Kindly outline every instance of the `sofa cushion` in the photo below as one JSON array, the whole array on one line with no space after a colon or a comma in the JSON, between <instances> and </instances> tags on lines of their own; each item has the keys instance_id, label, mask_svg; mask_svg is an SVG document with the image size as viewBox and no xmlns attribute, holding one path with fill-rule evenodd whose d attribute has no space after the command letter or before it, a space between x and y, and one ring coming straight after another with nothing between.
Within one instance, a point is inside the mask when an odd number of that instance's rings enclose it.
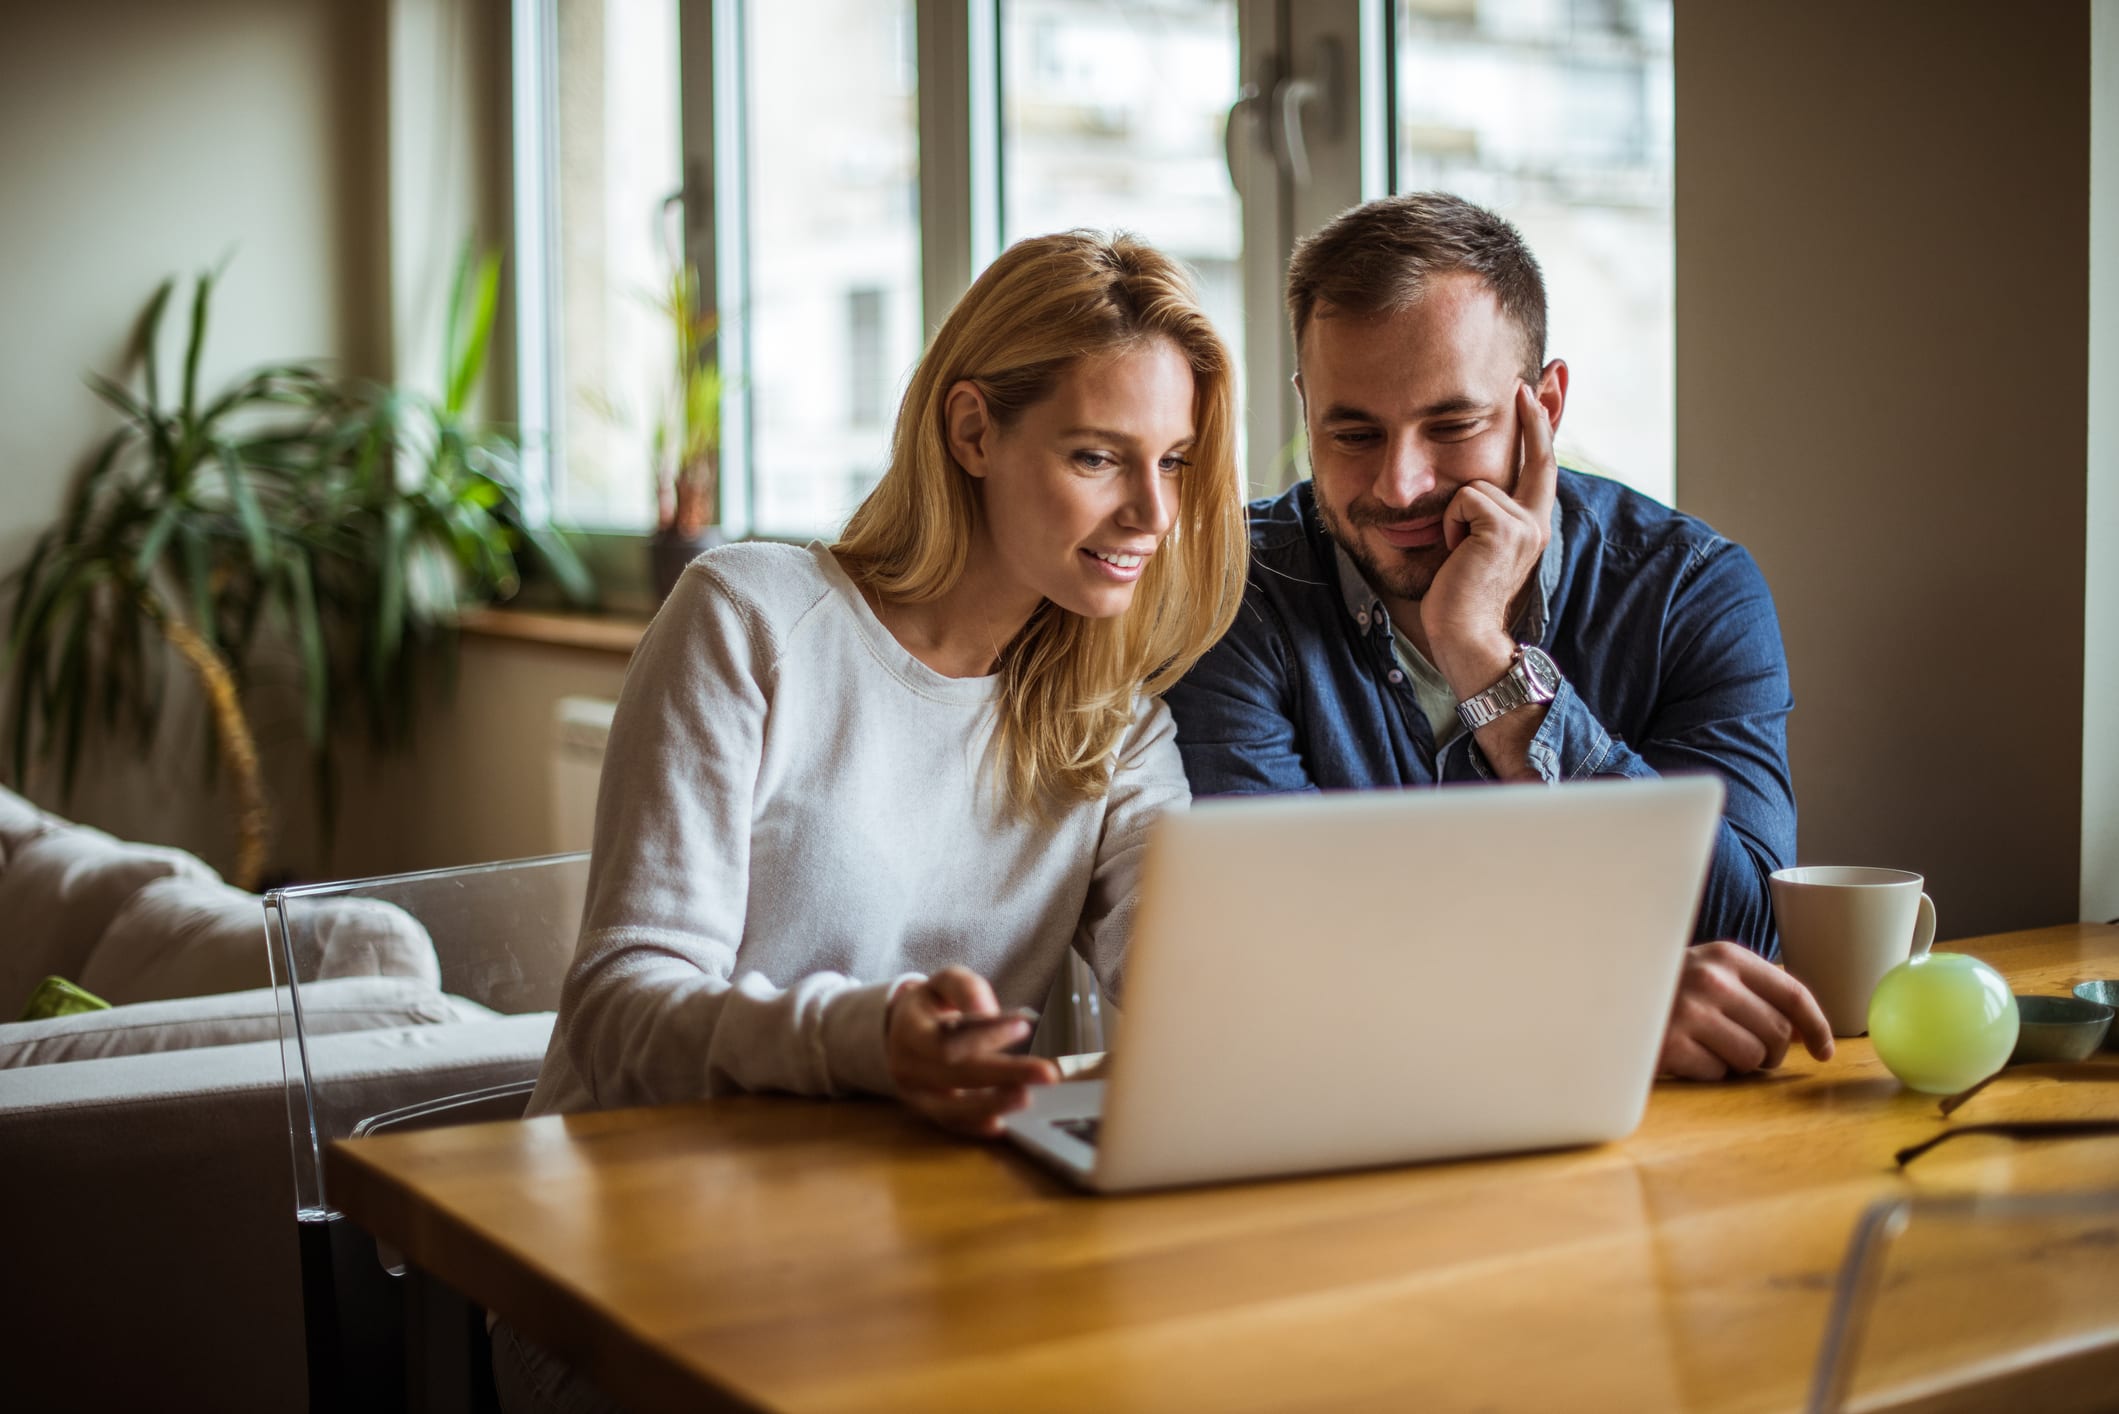
<instances>
[{"instance_id":1,"label":"sofa cushion","mask_svg":"<svg viewBox=\"0 0 2119 1414\"><path fill-rule=\"evenodd\" d=\"M280 1036L275 991L264 989L142 1003L40 1021L0 1025L0 1069L274 1040ZM306 984L300 991L305 1030L312 1036L493 1018L488 1008L443 994L428 984L401 978L345 978Z\"/></svg>"},{"instance_id":2,"label":"sofa cushion","mask_svg":"<svg viewBox=\"0 0 2119 1414\"><path fill-rule=\"evenodd\" d=\"M38 981L48 974L80 979L85 961L128 898L154 879L177 876L212 882L219 876L195 856L173 848L125 843L89 827L59 826L34 836L12 853L0 879L0 916L7 924L0 936L0 1017L17 1017Z\"/></svg>"},{"instance_id":3,"label":"sofa cushion","mask_svg":"<svg viewBox=\"0 0 2119 1414\"><path fill-rule=\"evenodd\" d=\"M219 882L173 876L146 883L118 912L80 970L80 986L118 1005L271 986L263 905L260 897ZM302 938L298 939L297 966L300 980L353 977L403 977L439 987L439 968L433 945L421 925L400 907L378 900L351 898L301 902Z\"/></svg>"},{"instance_id":4,"label":"sofa cushion","mask_svg":"<svg viewBox=\"0 0 2119 1414\"><path fill-rule=\"evenodd\" d=\"M0 856L11 856L32 839L61 825L62 821L37 807L19 794L0 786Z\"/></svg>"}]
</instances>

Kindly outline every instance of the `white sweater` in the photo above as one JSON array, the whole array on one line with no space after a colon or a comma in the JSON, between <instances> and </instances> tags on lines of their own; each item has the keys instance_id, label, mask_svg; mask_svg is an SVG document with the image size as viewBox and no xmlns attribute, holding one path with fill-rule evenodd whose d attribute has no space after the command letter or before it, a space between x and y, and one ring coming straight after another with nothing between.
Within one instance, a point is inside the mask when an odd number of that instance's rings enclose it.
<instances>
[{"instance_id":1,"label":"white sweater","mask_svg":"<svg viewBox=\"0 0 2119 1414\"><path fill-rule=\"evenodd\" d=\"M887 632L828 548L749 544L719 548L693 563L643 639L626 675L603 766L584 921L530 1114L681 1100L730 1091L892 1092L884 1051L884 1003L895 982L959 963L989 978L1003 1006L1042 1004L1071 944L1115 997L1146 830L1156 816L1190 801L1169 715L1158 700L1143 699L1122 745L1110 793L1039 824L1007 814L985 756L993 734L996 678L950 679L921 664Z\"/></svg>"}]
</instances>

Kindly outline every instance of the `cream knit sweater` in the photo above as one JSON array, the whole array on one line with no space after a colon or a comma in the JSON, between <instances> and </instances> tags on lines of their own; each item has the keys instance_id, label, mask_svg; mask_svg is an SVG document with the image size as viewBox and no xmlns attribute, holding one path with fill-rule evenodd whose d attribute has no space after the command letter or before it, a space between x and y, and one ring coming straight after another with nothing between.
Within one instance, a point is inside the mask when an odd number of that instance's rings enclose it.
<instances>
[{"instance_id":1,"label":"cream knit sweater","mask_svg":"<svg viewBox=\"0 0 2119 1414\"><path fill-rule=\"evenodd\" d=\"M996 679L949 679L922 665L888 633L827 548L750 544L714 550L693 564L643 639L625 680L603 768L584 920L530 1114L671 1101L733 1091L890 1092L883 1031L884 1002L897 980L961 963L990 979L1003 1006L1042 1004L1070 945L1080 950L1115 997L1148 824L1190 800L1169 716L1159 701L1145 698L1123 743L1109 794L1042 823L1013 818L1000 806L985 755L992 737Z\"/></svg>"}]
</instances>

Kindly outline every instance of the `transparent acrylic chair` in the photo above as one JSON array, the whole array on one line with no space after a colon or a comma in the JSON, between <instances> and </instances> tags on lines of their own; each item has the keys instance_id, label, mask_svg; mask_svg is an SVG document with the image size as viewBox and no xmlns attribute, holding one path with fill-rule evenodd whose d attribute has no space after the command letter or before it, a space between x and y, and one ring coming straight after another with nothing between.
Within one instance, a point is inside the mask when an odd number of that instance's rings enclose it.
<instances>
[{"instance_id":1,"label":"transparent acrylic chair","mask_svg":"<svg viewBox=\"0 0 2119 1414\"><path fill-rule=\"evenodd\" d=\"M589 856L573 854L270 891L263 904L278 1010L301 1261L311 1409L403 1409L410 1402L473 1407L491 1405L482 1316L421 1281L405 1281L403 1263L339 1217L326 1187L321 1154L332 1140L353 1135L521 1116L541 1063L578 931ZM408 1368L408 1311L428 1333L410 1347L418 1368Z\"/></svg>"},{"instance_id":2,"label":"transparent acrylic chair","mask_svg":"<svg viewBox=\"0 0 2119 1414\"><path fill-rule=\"evenodd\" d=\"M2080 1192L1968 1193L1896 1197L1873 1204L1860 1219L1843 1263L1807 1406L1815 1414L1857 1409L2033 1409L2055 1413L2119 1408L2119 1190Z\"/></svg>"}]
</instances>

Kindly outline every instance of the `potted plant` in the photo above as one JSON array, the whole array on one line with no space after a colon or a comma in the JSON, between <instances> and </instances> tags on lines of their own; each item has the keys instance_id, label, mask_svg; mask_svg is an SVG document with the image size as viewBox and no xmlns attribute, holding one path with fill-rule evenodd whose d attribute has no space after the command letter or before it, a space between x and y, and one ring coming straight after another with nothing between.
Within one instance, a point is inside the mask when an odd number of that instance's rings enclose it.
<instances>
[{"instance_id":1,"label":"potted plant","mask_svg":"<svg viewBox=\"0 0 2119 1414\"><path fill-rule=\"evenodd\" d=\"M358 713L371 740L388 748L407 738L419 669L461 605L511 594L523 553L550 569L572 597L594 592L564 541L523 517L510 439L471 421L464 410L483 368L497 294L498 261L465 253L451 297L443 395L336 382L308 363L259 368L207 401L196 389L217 272L198 277L178 396L165 407L156 336L176 282L161 285L142 319L142 389L91 374L89 383L122 417L23 566L8 577L16 591L0 668L12 672L7 714L14 779L23 780L32 757L58 760L62 796L71 796L82 747L91 729L131 729L146 743L161 721L168 647L199 682L210 709L208 757L229 772L236 800L236 884L255 888L266 861L271 826L241 688L263 627L284 638L299 659L305 736L318 772L320 814L332 819L333 739Z\"/></svg>"},{"instance_id":2,"label":"potted plant","mask_svg":"<svg viewBox=\"0 0 2119 1414\"><path fill-rule=\"evenodd\" d=\"M653 431L652 449L657 477L658 524L649 541L651 577L659 600L668 596L687 564L705 550L724 542L718 526L719 496L720 415L723 384L715 356L716 320L701 308L701 284L696 266L688 261L679 263L661 306L675 335L673 375Z\"/></svg>"}]
</instances>

